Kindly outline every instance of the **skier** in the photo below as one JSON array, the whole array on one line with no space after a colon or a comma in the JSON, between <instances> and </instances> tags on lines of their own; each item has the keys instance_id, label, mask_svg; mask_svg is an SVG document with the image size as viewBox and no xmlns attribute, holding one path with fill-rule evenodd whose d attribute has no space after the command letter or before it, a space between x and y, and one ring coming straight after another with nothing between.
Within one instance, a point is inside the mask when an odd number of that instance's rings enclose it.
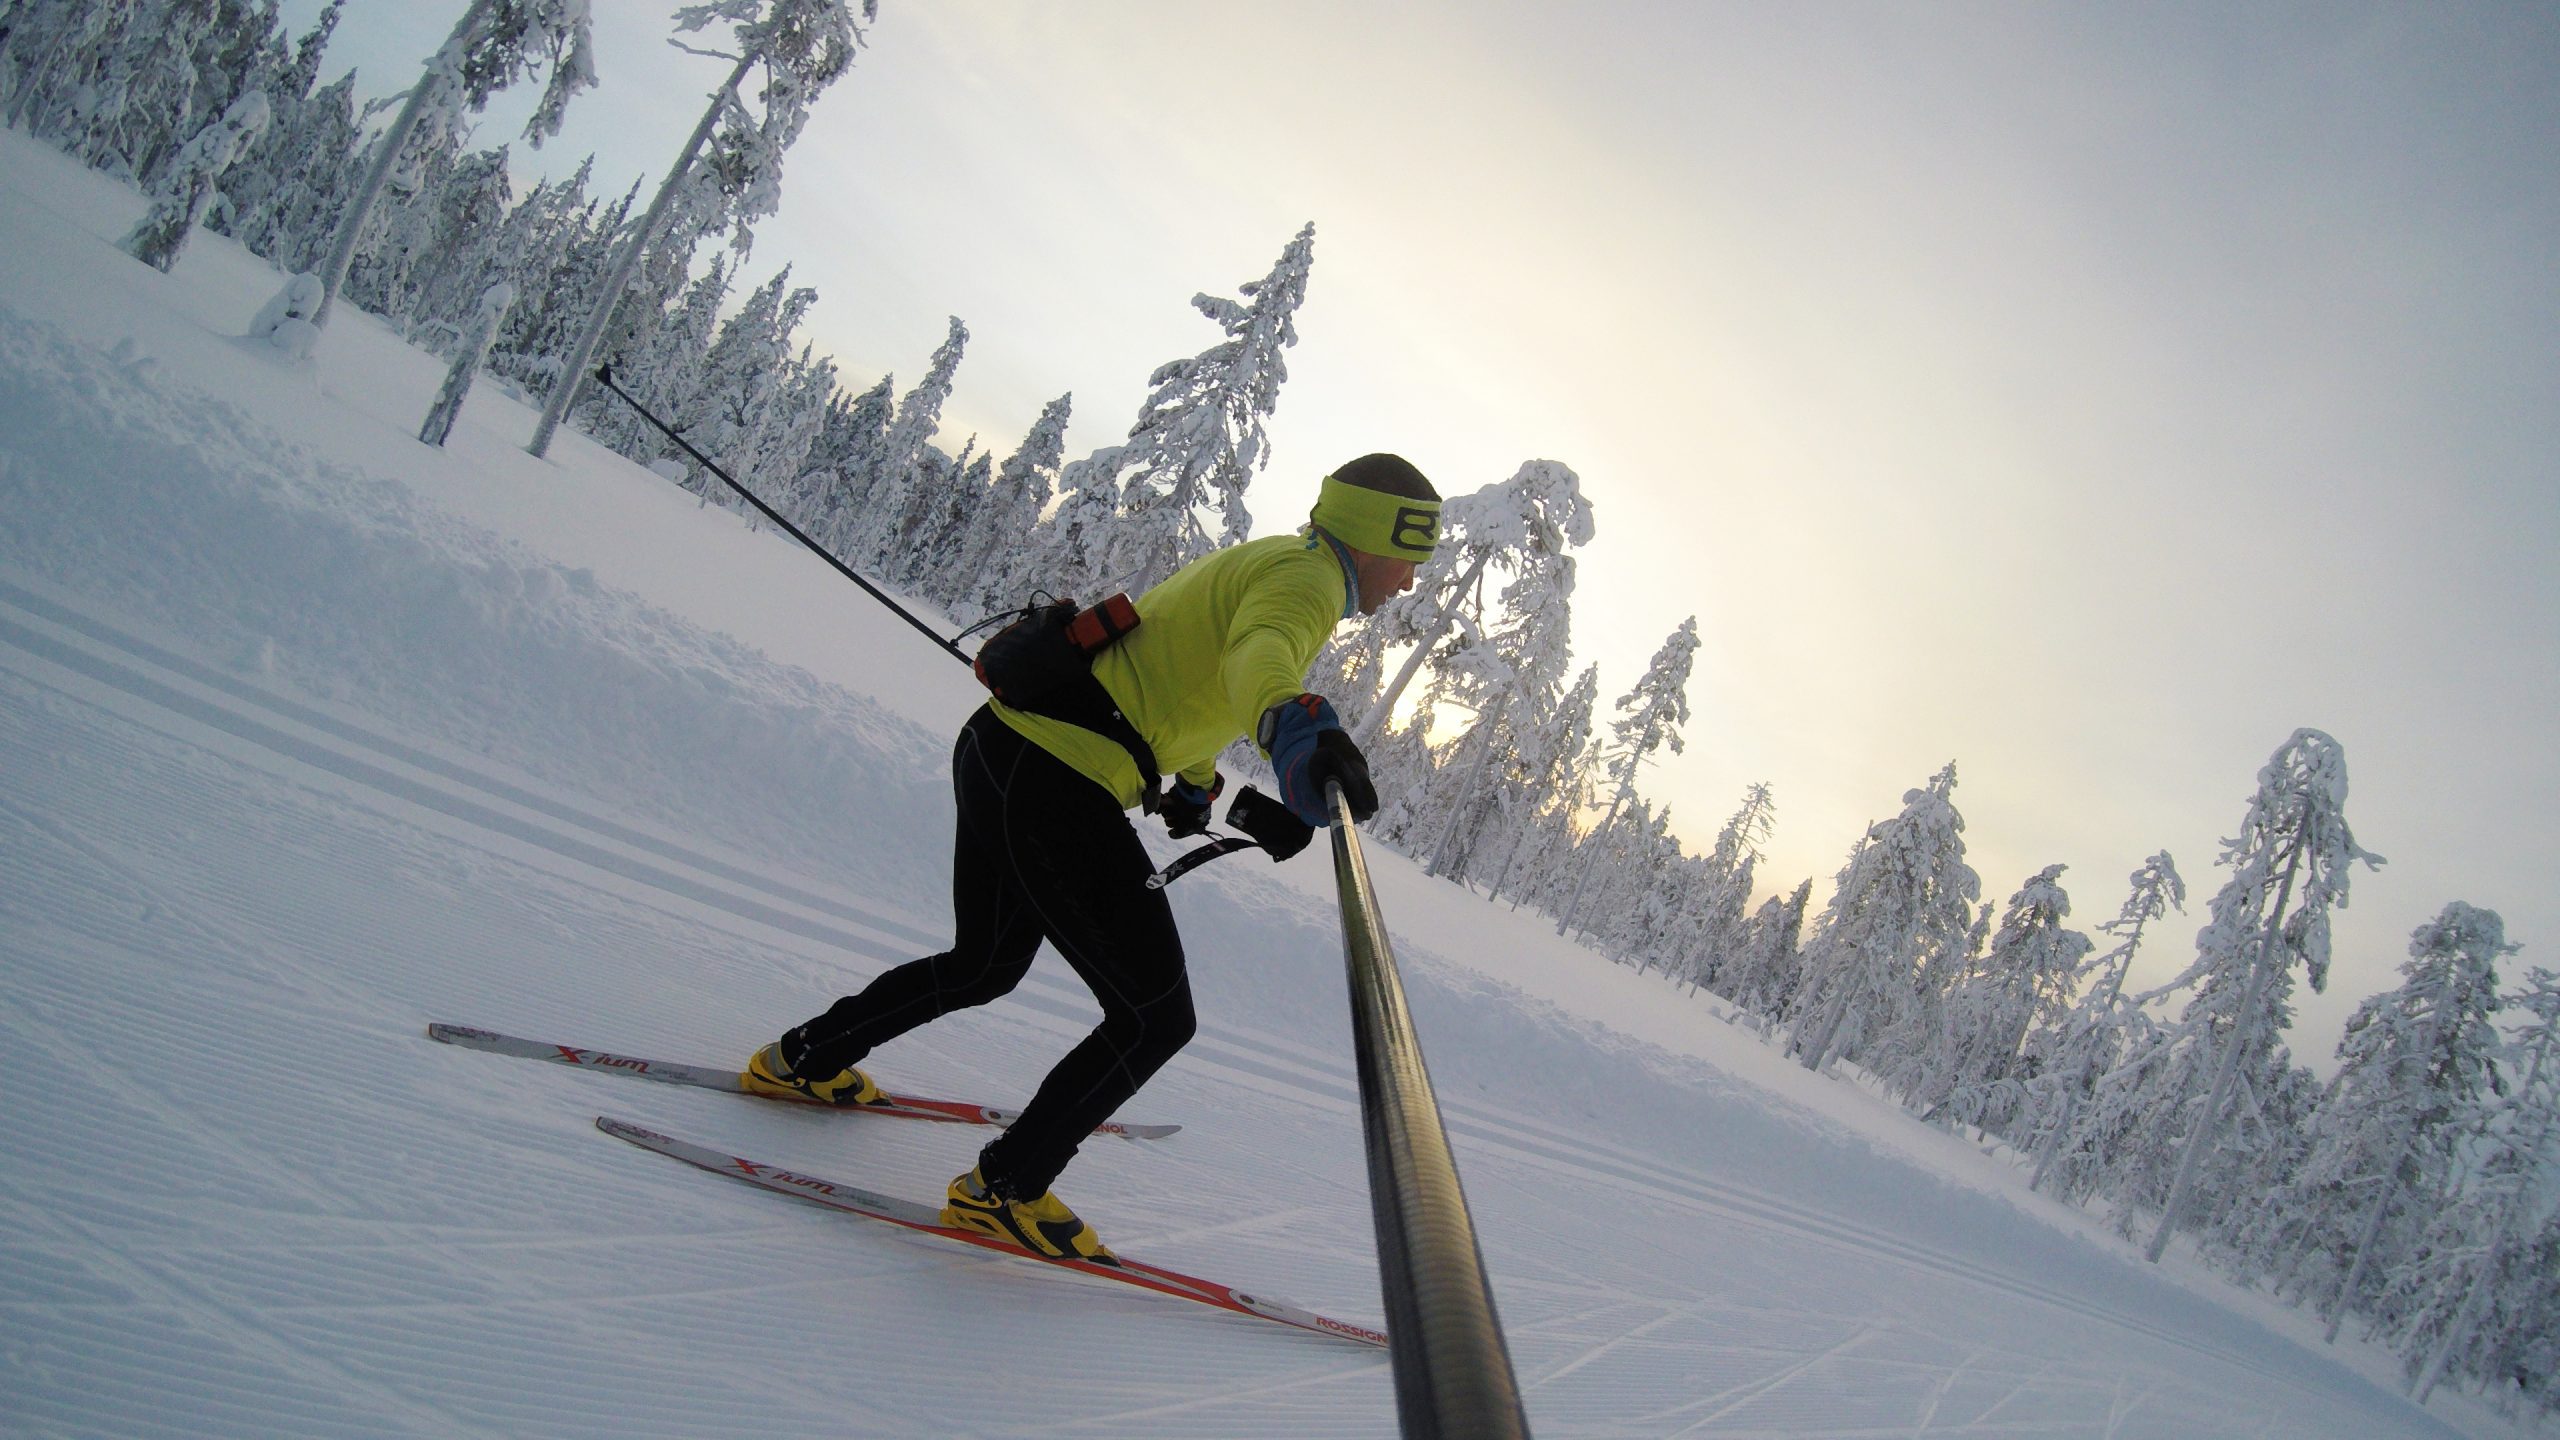
<instances>
[{"instance_id":1,"label":"skier","mask_svg":"<svg viewBox=\"0 0 2560 1440\"><path fill-rule=\"evenodd\" d=\"M1214 757L1248 731L1275 768L1280 805L1231 804L1228 820L1284 860L1330 821L1326 783L1339 783L1354 818L1367 820L1378 804L1365 761L1324 698L1303 691L1309 665L1341 619L1370 614L1407 589L1436 544L1440 501L1429 480L1400 456L1371 453L1326 476L1305 530L1222 548L1185 565L1137 601L1140 625L1096 657L1092 673L1140 744L990 699L961 728L953 758L957 821L953 882L955 937L951 950L895 967L754 1053L741 1080L753 1092L851 1106L877 1102L882 1091L857 1065L877 1046L951 1011L988 1003L1015 988L1045 937L1095 994L1103 1022L1053 1067L1019 1117L948 1187L943 1222L1010 1240L1042 1255L1112 1260L1110 1249L1051 1190L1080 1143L1192 1037L1196 1024L1180 937L1163 891L1145 886L1154 868L1124 812L1139 807L1159 815L1176 838L1203 833L1221 784ZM1148 749L1175 781L1162 796L1145 795L1139 756Z\"/></svg>"}]
</instances>

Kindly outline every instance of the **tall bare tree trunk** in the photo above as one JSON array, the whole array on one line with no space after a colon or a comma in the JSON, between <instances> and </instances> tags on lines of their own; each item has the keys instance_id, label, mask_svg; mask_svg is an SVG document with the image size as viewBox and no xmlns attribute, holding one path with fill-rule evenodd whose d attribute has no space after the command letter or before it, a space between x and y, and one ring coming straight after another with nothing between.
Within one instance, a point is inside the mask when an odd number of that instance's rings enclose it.
<instances>
[{"instance_id":1,"label":"tall bare tree trunk","mask_svg":"<svg viewBox=\"0 0 2560 1440\"><path fill-rule=\"evenodd\" d=\"M2236 1076L2245 1032L2255 1018L2271 976L2271 959L2284 914L2309 837L2307 832L2297 835L2272 912L2265 927L2223 1054L2218 1058L2205 1109L2180 1158L2155 1236L2145 1254L2149 1261L2156 1264L2164 1253L2205 1154L2217 1143L2223 1109Z\"/></svg>"},{"instance_id":2,"label":"tall bare tree trunk","mask_svg":"<svg viewBox=\"0 0 2560 1440\"><path fill-rule=\"evenodd\" d=\"M1483 741L1470 765L1450 810L1449 818L1433 848L1427 873L1440 876L1450 872L1449 853L1463 821L1466 808L1476 793L1499 739L1498 728L1515 693L1514 689L1506 687L1492 711L1480 718L1478 729L1483 734Z\"/></svg>"},{"instance_id":3,"label":"tall bare tree trunk","mask_svg":"<svg viewBox=\"0 0 2560 1440\"><path fill-rule=\"evenodd\" d=\"M422 116L439 91L459 72L462 52L467 49L493 0L474 0L415 86L383 139L362 183L340 223L321 274L324 294L311 322L315 328L325 328L347 275L365 227L394 166Z\"/></svg>"},{"instance_id":4,"label":"tall bare tree trunk","mask_svg":"<svg viewBox=\"0 0 2560 1440\"><path fill-rule=\"evenodd\" d=\"M545 457L552 440L587 378L587 369L627 285L676 192L729 100L757 57L751 53L741 59L723 84L713 94L709 105L642 219L627 237L548 398L527 451L536 458Z\"/></svg>"},{"instance_id":5,"label":"tall bare tree trunk","mask_svg":"<svg viewBox=\"0 0 2560 1440\"><path fill-rule=\"evenodd\" d=\"M1479 555L1461 577L1445 591L1440 613L1427 636L1417 644L1369 713L1363 716L1353 730L1352 738L1355 744L1365 749L1382 733L1385 722L1401 695L1432 648L1440 639L1453 615L1455 598L1475 582L1492 556L1489 551Z\"/></svg>"}]
</instances>

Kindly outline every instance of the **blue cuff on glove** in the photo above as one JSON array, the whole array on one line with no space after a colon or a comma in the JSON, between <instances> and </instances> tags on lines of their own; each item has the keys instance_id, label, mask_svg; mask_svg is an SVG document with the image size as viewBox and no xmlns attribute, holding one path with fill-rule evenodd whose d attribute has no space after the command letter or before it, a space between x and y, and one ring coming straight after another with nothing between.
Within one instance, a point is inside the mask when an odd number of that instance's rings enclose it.
<instances>
[{"instance_id":1,"label":"blue cuff on glove","mask_svg":"<svg viewBox=\"0 0 2560 1440\"><path fill-rule=\"evenodd\" d=\"M1318 827L1330 825L1331 817L1325 796L1309 775L1309 763L1317 751L1317 737L1325 731L1342 729L1332 706L1323 697L1304 692L1265 711L1255 737L1273 765L1280 800L1301 822Z\"/></svg>"}]
</instances>

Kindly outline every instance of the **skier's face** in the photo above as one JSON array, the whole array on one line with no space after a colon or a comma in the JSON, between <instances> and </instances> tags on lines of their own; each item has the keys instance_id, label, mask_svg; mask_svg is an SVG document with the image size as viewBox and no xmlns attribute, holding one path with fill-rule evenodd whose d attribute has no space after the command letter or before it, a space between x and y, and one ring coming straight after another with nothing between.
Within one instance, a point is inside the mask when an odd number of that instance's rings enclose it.
<instances>
[{"instance_id":1,"label":"skier's face","mask_svg":"<svg viewBox=\"0 0 2560 1440\"><path fill-rule=\"evenodd\" d=\"M1380 556L1357 550L1352 550L1359 586L1359 610L1364 615L1373 615L1387 602L1412 588L1417 567L1415 562L1407 559Z\"/></svg>"}]
</instances>

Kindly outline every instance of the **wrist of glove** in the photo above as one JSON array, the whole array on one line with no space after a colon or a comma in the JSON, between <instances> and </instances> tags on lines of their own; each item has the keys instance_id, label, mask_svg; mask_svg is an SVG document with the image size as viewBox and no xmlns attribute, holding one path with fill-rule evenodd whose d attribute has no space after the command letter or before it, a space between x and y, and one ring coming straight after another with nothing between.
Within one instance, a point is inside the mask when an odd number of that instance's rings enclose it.
<instances>
[{"instance_id":1,"label":"wrist of glove","mask_svg":"<svg viewBox=\"0 0 2560 1440\"><path fill-rule=\"evenodd\" d=\"M1255 737L1273 764L1280 800L1300 821L1315 827L1332 823L1326 792L1327 783L1340 785L1354 820L1365 821L1375 813L1378 801L1365 758L1339 723L1332 706L1320 696L1304 693L1271 707L1262 717Z\"/></svg>"},{"instance_id":2,"label":"wrist of glove","mask_svg":"<svg viewBox=\"0 0 2560 1440\"><path fill-rule=\"evenodd\" d=\"M1240 787L1228 809L1225 823L1255 841L1277 862L1287 860L1301 851L1311 842L1314 830L1282 804L1251 786Z\"/></svg>"},{"instance_id":3,"label":"wrist of glove","mask_svg":"<svg viewBox=\"0 0 2560 1440\"><path fill-rule=\"evenodd\" d=\"M1211 784L1205 789L1177 776L1170 788L1159 802L1157 813L1164 821L1168 834L1176 839L1206 834L1212 803L1224 788L1224 776L1213 774Z\"/></svg>"}]
</instances>

